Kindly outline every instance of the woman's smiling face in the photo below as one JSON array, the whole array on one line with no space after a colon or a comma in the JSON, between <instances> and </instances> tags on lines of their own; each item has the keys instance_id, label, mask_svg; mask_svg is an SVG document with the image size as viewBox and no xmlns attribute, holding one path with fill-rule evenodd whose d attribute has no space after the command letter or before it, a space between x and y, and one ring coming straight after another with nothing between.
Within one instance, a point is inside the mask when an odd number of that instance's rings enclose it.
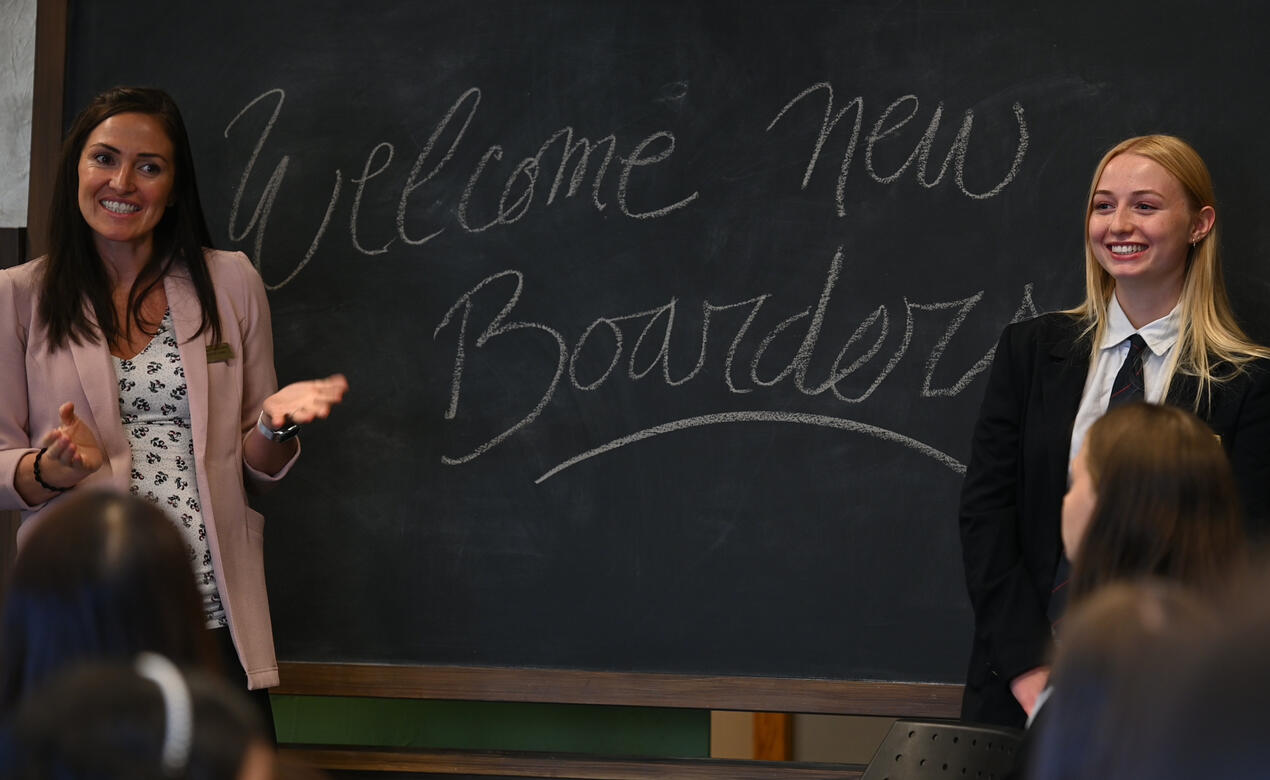
<instances>
[{"instance_id":1,"label":"woman's smiling face","mask_svg":"<svg viewBox=\"0 0 1270 780\"><path fill-rule=\"evenodd\" d=\"M93 129L86 141L78 163L78 205L85 220L94 233L94 240L98 245L124 243L140 247L150 242L154 228L158 225L171 201L174 184L173 145L159 119L146 113L120 113L107 118Z\"/></svg>"},{"instance_id":2,"label":"woman's smiling face","mask_svg":"<svg viewBox=\"0 0 1270 780\"><path fill-rule=\"evenodd\" d=\"M1088 233L1091 249L1099 264L1120 284L1152 286L1157 289L1182 288L1190 243L1203 237L1211 226L1211 207L1195 213L1180 182L1161 165L1142 155L1126 153L1113 158L1106 164L1096 188L1088 220Z\"/></svg>"}]
</instances>

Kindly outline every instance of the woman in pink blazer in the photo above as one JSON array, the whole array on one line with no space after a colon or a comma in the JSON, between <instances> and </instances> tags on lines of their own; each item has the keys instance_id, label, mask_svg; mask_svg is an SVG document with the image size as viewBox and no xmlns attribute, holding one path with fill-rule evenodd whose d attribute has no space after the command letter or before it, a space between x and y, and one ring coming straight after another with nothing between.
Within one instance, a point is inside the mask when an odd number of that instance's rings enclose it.
<instances>
[{"instance_id":1,"label":"woman in pink blazer","mask_svg":"<svg viewBox=\"0 0 1270 780\"><path fill-rule=\"evenodd\" d=\"M263 569L261 516L248 507L246 489L270 485L285 475L299 455L298 426L326 416L348 388L340 375L277 388L268 303L261 278L243 254L213 251L200 203L187 135L176 104L159 89L115 88L100 95L78 116L63 146L51 211L49 255L0 273L0 508L23 511L19 543L43 514L69 492L88 487L109 487L141 495L161 506L186 537L208 624L231 657L236 655L249 689L263 689L278 683Z\"/></svg>"}]
</instances>

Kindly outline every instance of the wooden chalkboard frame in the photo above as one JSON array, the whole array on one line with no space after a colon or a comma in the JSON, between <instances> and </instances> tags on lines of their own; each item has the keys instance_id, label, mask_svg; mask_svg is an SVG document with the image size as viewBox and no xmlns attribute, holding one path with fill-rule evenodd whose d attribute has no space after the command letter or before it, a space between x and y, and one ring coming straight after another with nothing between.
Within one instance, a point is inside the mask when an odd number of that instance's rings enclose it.
<instances>
[{"instance_id":1,"label":"wooden chalkboard frame","mask_svg":"<svg viewBox=\"0 0 1270 780\"><path fill-rule=\"evenodd\" d=\"M61 143L63 110L63 97L68 40L68 0L37 0L36 36L31 135L31 159L28 200L27 251L31 258L46 252L48 227L46 209L52 195Z\"/></svg>"},{"instance_id":2,"label":"wooden chalkboard frame","mask_svg":"<svg viewBox=\"0 0 1270 780\"><path fill-rule=\"evenodd\" d=\"M394 665L281 662L282 685L272 691L278 694L343 696L664 707L700 709L904 717L953 718L959 715L963 686L949 684L851 681L809 678L724 676L437 665Z\"/></svg>"},{"instance_id":3,"label":"wooden chalkboard frame","mask_svg":"<svg viewBox=\"0 0 1270 780\"><path fill-rule=\"evenodd\" d=\"M959 715L963 686L933 683L866 682L807 678L717 676L491 667L281 662L281 685L271 691L280 695L361 697L630 706L869 716L956 719ZM491 774L511 776L632 780L651 777L817 780L860 777L863 766L798 764L787 761L642 760L455 751L351 748L338 746L289 745L284 751L292 760L330 771L385 771L427 774ZM788 730L788 716L776 716Z\"/></svg>"},{"instance_id":4,"label":"wooden chalkboard frame","mask_svg":"<svg viewBox=\"0 0 1270 780\"><path fill-rule=\"evenodd\" d=\"M679 780L851 780L862 777L865 767L860 765L709 759L631 759L568 755L537 755L518 753L486 753L470 751L414 750L387 751L370 748L337 748L322 746L284 747L284 754L291 760L308 766L336 772L368 770L409 774L415 776L458 774L466 776L486 776L583 780L650 780L670 777Z\"/></svg>"}]
</instances>

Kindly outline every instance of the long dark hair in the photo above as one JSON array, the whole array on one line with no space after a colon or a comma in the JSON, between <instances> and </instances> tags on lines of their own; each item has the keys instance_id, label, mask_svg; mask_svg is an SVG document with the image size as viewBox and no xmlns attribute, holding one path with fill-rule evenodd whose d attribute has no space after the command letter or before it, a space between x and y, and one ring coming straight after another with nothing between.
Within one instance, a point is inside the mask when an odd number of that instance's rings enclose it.
<instances>
[{"instance_id":1,"label":"long dark hair","mask_svg":"<svg viewBox=\"0 0 1270 780\"><path fill-rule=\"evenodd\" d=\"M95 342L100 334L112 346L129 333L133 323L149 333L158 323L146 323L141 316L141 303L177 262L185 264L203 311L198 335L210 329L216 341L220 341L220 323L212 285L203 250L213 245L200 202L193 159L186 129L177 105L167 93L153 88L117 87L99 94L80 112L63 142L50 210L47 260L41 286L40 315L47 324L49 341L55 348L71 343ZM89 135L103 120L121 113L142 113L158 119L172 144L175 158L173 200L154 230L154 252L146 267L141 270L129 293L127 315L121 323L115 313L107 271L93 244L92 233L78 206L78 164Z\"/></svg>"},{"instance_id":2,"label":"long dark hair","mask_svg":"<svg viewBox=\"0 0 1270 780\"><path fill-rule=\"evenodd\" d=\"M25 541L13 568L0 629L0 713L9 712L28 692L77 661L92 659L127 660L140 651L155 651L182 665L195 664L218 670L215 654L203 625L201 603L185 544L171 520L157 507L140 498L114 493L93 491L68 497L41 520Z\"/></svg>"},{"instance_id":3,"label":"long dark hair","mask_svg":"<svg viewBox=\"0 0 1270 780\"><path fill-rule=\"evenodd\" d=\"M1245 561L1246 553L1240 506L1229 461L1213 431L1191 412L1170 406L1134 402L1109 412L1091 426L1084 443L1086 464L1095 487L1095 505L1072 569L1071 598L1074 603L1106 583L1150 574L1204 588L1216 588Z\"/></svg>"}]
</instances>

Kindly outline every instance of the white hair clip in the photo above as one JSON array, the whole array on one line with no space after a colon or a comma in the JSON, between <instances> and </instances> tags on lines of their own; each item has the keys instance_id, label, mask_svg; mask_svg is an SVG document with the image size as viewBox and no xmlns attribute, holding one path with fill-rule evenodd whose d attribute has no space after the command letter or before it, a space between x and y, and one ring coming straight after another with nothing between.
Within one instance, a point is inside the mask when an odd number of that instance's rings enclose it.
<instances>
[{"instance_id":1,"label":"white hair clip","mask_svg":"<svg viewBox=\"0 0 1270 780\"><path fill-rule=\"evenodd\" d=\"M180 670L167 657L151 652L145 652L138 655L134 668L139 675L154 682L160 690L165 709L165 731L161 757L162 769L170 776L180 775L185 769L191 750L193 709L190 691Z\"/></svg>"}]
</instances>

